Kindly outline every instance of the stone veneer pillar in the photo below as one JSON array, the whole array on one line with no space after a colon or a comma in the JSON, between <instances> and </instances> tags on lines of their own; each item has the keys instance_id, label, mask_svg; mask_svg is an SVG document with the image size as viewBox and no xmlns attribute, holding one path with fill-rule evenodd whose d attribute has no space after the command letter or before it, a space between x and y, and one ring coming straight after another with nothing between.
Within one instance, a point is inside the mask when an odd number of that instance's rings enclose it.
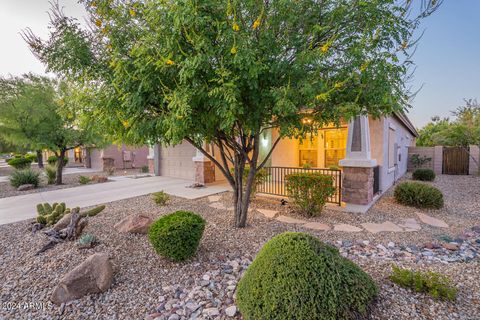
<instances>
[{"instance_id":1,"label":"stone veneer pillar","mask_svg":"<svg viewBox=\"0 0 480 320\"><path fill-rule=\"evenodd\" d=\"M480 150L479 146L475 145L470 145L469 152L470 153L469 160L469 175L478 175L480 172L479 173L480 155Z\"/></svg>"},{"instance_id":2,"label":"stone veneer pillar","mask_svg":"<svg viewBox=\"0 0 480 320\"><path fill-rule=\"evenodd\" d=\"M154 174L155 174L155 164L154 151L154 147L149 147L149 153L147 157L147 161L148 165L149 173Z\"/></svg>"},{"instance_id":3,"label":"stone veneer pillar","mask_svg":"<svg viewBox=\"0 0 480 320\"><path fill-rule=\"evenodd\" d=\"M197 155L192 159L194 163L195 169L195 184L204 184L211 183L215 181L215 167L213 163L198 150L197 151ZM208 147L207 150L208 152Z\"/></svg>"},{"instance_id":4,"label":"stone veneer pillar","mask_svg":"<svg viewBox=\"0 0 480 320\"><path fill-rule=\"evenodd\" d=\"M343 167L342 201L350 204L367 205L373 201L373 196L374 168L376 165L376 160L371 158L369 121L367 116L360 116L355 118L349 123L348 130L347 150L345 159L340 160L339 164Z\"/></svg>"}]
</instances>

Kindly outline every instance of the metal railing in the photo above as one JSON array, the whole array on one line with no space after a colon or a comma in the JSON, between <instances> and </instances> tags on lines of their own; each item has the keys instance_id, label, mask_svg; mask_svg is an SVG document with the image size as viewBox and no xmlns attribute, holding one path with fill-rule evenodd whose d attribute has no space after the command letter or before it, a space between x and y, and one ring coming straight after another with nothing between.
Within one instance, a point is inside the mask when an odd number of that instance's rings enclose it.
<instances>
[{"instance_id":1,"label":"metal railing","mask_svg":"<svg viewBox=\"0 0 480 320\"><path fill-rule=\"evenodd\" d=\"M281 196L288 196L285 186L285 176L295 173L314 173L312 172L333 176L334 186L336 190L335 194L327 199L327 202L341 205L341 196L342 174L341 170L314 168L284 167L263 167L266 171L266 176L263 182L258 185L256 192Z\"/></svg>"}]
</instances>

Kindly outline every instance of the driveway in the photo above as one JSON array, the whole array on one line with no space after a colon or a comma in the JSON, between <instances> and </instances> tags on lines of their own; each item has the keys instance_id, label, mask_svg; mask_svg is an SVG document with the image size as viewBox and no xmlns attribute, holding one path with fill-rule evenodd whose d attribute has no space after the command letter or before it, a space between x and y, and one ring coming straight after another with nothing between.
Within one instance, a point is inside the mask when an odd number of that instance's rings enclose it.
<instances>
[{"instance_id":1,"label":"driveway","mask_svg":"<svg viewBox=\"0 0 480 320\"><path fill-rule=\"evenodd\" d=\"M145 177L141 178L125 178L110 182L44 192L30 194L0 199L0 225L15 222L36 217L36 205L39 203L50 202L48 203L61 202L65 202L69 208L78 207L86 207L139 196L162 190L171 195L191 199L199 198L226 191L230 189L226 183L219 183L211 184L204 188L195 189L186 187L192 184L192 181L174 178L162 177Z\"/></svg>"}]
</instances>

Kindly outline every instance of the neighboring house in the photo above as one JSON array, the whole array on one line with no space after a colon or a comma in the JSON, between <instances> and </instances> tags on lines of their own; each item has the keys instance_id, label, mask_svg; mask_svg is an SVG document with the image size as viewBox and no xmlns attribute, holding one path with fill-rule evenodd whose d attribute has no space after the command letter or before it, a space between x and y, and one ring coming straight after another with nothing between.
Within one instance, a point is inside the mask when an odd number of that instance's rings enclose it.
<instances>
[{"instance_id":1,"label":"neighboring house","mask_svg":"<svg viewBox=\"0 0 480 320\"><path fill-rule=\"evenodd\" d=\"M415 141L418 134L414 127L405 114L399 112L387 117L376 119L363 116L337 127L333 126L319 130L318 134L302 140L286 138L280 141L268 161L267 167L273 167L272 174L281 170L289 170L279 168L300 168L304 167L337 169L339 165L342 170L342 200L348 203L366 205L372 204L375 195L384 192L406 173L407 169L408 151L408 146L415 146ZM158 175L181 178L203 183L225 180L220 170L216 168L191 145L186 142L179 145L170 147L155 146L150 152L150 168ZM260 156L267 153L278 134L277 130L270 130L261 136ZM219 159L219 151L210 145L210 153ZM284 180L284 176L273 178L276 182ZM326 169L326 173L334 171Z\"/></svg>"}]
</instances>

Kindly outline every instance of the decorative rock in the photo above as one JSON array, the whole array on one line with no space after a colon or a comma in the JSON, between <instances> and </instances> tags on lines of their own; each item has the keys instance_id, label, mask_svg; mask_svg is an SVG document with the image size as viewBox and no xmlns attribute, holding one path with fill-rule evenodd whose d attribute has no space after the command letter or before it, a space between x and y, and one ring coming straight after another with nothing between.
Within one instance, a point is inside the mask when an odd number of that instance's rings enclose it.
<instances>
[{"instance_id":1,"label":"decorative rock","mask_svg":"<svg viewBox=\"0 0 480 320\"><path fill-rule=\"evenodd\" d=\"M123 219L114 226L119 232L128 233L142 233L144 234L148 232L149 227L153 221L150 217L144 215L136 214L127 217Z\"/></svg>"},{"instance_id":2,"label":"decorative rock","mask_svg":"<svg viewBox=\"0 0 480 320\"><path fill-rule=\"evenodd\" d=\"M210 204L209 205L209 206L215 209L224 210L228 209L227 208L223 203L218 202L214 202Z\"/></svg>"},{"instance_id":3,"label":"decorative rock","mask_svg":"<svg viewBox=\"0 0 480 320\"><path fill-rule=\"evenodd\" d=\"M306 223L303 227L315 230L327 231L330 230L330 226L326 224L315 222L309 222L311 223Z\"/></svg>"},{"instance_id":4,"label":"decorative rock","mask_svg":"<svg viewBox=\"0 0 480 320\"><path fill-rule=\"evenodd\" d=\"M272 219L277 215L278 211L266 209L256 209L257 211L261 213L266 217Z\"/></svg>"},{"instance_id":5,"label":"decorative rock","mask_svg":"<svg viewBox=\"0 0 480 320\"><path fill-rule=\"evenodd\" d=\"M447 249L448 250L455 251L459 249L459 245L456 243L444 243L443 245L442 243L443 248Z\"/></svg>"},{"instance_id":6,"label":"decorative rock","mask_svg":"<svg viewBox=\"0 0 480 320\"><path fill-rule=\"evenodd\" d=\"M36 187L32 184L22 184L24 185L20 185L17 189L17 191L26 191L34 189Z\"/></svg>"},{"instance_id":7,"label":"decorative rock","mask_svg":"<svg viewBox=\"0 0 480 320\"><path fill-rule=\"evenodd\" d=\"M236 315L237 311L237 307L234 305L231 306L225 309L225 314L229 317L234 317Z\"/></svg>"},{"instance_id":8,"label":"decorative rock","mask_svg":"<svg viewBox=\"0 0 480 320\"><path fill-rule=\"evenodd\" d=\"M103 253L97 253L87 258L87 259L64 276L53 292L51 298L52 302L58 305L77 299L87 294L104 292L111 286L113 278L113 269L107 254Z\"/></svg>"},{"instance_id":9,"label":"decorative rock","mask_svg":"<svg viewBox=\"0 0 480 320\"><path fill-rule=\"evenodd\" d=\"M444 228L448 228L449 226L444 221L427 215L420 212L416 212L416 213L420 220L424 223L435 227Z\"/></svg>"},{"instance_id":10,"label":"decorative rock","mask_svg":"<svg viewBox=\"0 0 480 320\"><path fill-rule=\"evenodd\" d=\"M291 224L305 224L306 222L306 221L282 215L281 215L276 218L277 222L278 221Z\"/></svg>"},{"instance_id":11,"label":"decorative rock","mask_svg":"<svg viewBox=\"0 0 480 320\"><path fill-rule=\"evenodd\" d=\"M336 224L338 225L334 225L334 231L351 232L358 232L362 231L362 229L355 226L354 226L347 224Z\"/></svg>"},{"instance_id":12,"label":"decorative rock","mask_svg":"<svg viewBox=\"0 0 480 320\"><path fill-rule=\"evenodd\" d=\"M213 196L208 196L209 203L210 202L216 202L220 201L221 197L222 196L216 195L211 195Z\"/></svg>"},{"instance_id":13,"label":"decorative rock","mask_svg":"<svg viewBox=\"0 0 480 320\"><path fill-rule=\"evenodd\" d=\"M203 313L210 317L218 316L220 313L218 309L216 308L207 308L203 310Z\"/></svg>"},{"instance_id":14,"label":"decorative rock","mask_svg":"<svg viewBox=\"0 0 480 320\"><path fill-rule=\"evenodd\" d=\"M410 219L405 219L403 224L398 225L406 230L404 231L417 231L421 230L421 227L417 220L413 218L408 218Z\"/></svg>"},{"instance_id":15,"label":"decorative rock","mask_svg":"<svg viewBox=\"0 0 480 320\"><path fill-rule=\"evenodd\" d=\"M363 228L372 233L387 232L400 232L404 230L397 225L389 221L387 221L380 224L374 223L365 223L361 224Z\"/></svg>"}]
</instances>

